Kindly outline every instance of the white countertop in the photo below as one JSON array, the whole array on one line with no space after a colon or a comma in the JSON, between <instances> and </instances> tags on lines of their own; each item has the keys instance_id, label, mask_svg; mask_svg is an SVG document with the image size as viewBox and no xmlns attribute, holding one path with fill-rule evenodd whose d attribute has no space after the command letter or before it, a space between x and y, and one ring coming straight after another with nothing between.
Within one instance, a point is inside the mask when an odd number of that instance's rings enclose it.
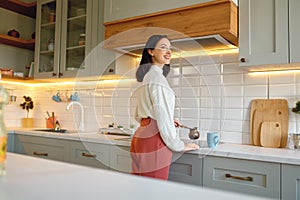
<instances>
[{"instance_id":1,"label":"white countertop","mask_svg":"<svg viewBox=\"0 0 300 200\"><path fill-rule=\"evenodd\" d=\"M242 200L265 199L252 196L246 196L239 194L209 189L188 185L142 177L103 170L49 160L21 155L8 153L7 160L7 174L0 178L0 200L17 200L22 199L27 200L57 200L61 199L65 200L100 199L125 199L136 200L161 199L165 200L170 199L174 200L193 199L208 199L212 200L221 199L237 199Z\"/></svg>"},{"instance_id":2,"label":"white countertop","mask_svg":"<svg viewBox=\"0 0 300 200\"><path fill-rule=\"evenodd\" d=\"M196 151L187 152L193 154L197 154L202 157L207 155L224 157L242 159L261 161L290 164L300 165L300 150L294 150L279 148L268 148L249 145L222 143L215 149L208 148L205 141L194 141L200 145L200 149ZM40 136L63 139L74 140L86 142L91 142L108 144L130 146L130 140L127 140L129 136L123 136L105 135L95 132L74 134L74 133L69 134L61 133L52 133L20 129L10 130L11 133L23 134L27 135Z\"/></svg>"}]
</instances>

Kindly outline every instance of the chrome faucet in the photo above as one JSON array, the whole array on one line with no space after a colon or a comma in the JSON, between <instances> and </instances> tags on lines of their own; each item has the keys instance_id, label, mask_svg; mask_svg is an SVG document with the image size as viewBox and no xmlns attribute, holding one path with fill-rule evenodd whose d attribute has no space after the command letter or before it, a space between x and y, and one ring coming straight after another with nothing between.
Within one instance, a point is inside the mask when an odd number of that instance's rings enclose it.
<instances>
[{"instance_id":1,"label":"chrome faucet","mask_svg":"<svg viewBox=\"0 0 300 200\"><path fill-rule=\"evenodd\" d=\"M82 105L81 103L80 105L80 103L76 101L71 101L73 102L70 102L66 108L66 110L69 110L70 106L74 104L76 104L80 106L82 112L81 113L81 121L79 127L79 131L84 131L85 127L84 126L84 109Z\"/></svg>"}]
</instances>

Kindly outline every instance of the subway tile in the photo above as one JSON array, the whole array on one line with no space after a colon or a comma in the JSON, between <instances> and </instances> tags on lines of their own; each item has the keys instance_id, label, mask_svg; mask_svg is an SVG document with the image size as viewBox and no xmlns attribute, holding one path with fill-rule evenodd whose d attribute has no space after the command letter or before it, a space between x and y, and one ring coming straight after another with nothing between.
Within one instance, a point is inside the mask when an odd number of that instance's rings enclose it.
<instances>
[{"instance_id":1,"label":"subway tile","mask_svg":"<svg viewBox=\"0 0 300 200\"><path fill-rule=\"evenodd\" d=\"M201 108L200 113L200 118L203 119L220 119L221 114L219 113L221 112L220 109L212 108Z\"/></svg>"},{"instance_id":2,"label":"subway tile","mask_svg":"<svg viewBox=\"0 0 300 200\"><path fill-rule=\"evenodd\" d=\"M178 107L183 108L198 108L199 106L199 100L195 98L181 98L178 102L179 106L178 104Z\"/></svg>"},{"instance_id":3,"label":"subway tile","mask_svg":"<svg viewBox=\"0 0 300 200\"><path fill-rule=\"evenodd\" d=\"M243 75L241 74L224 74L223 77L223 84L226 85L242 85L243 83Z\"/></svg>"},{"instance_id":4,"label":"subway tile","mask_svg":"<svg viewBox=\"0 0 300 200\"><path fill-rule=\"evenodd\" d=\"M204 85L200 87L201 91L201 97L209 97L213 98L216 97L220 97L221 95L221 86L206 86Z\"/></svg>"},{"instance_id":5,"label":"subway tile","mask_svg":"<svg viewBox=\"0 0 300 200\"><path fill-rule=\"evenodd\" d=\"M244 72L243 66L242 68L241 66L240 68L239 63L223 63L221 66L221 70L222 74L243 74Z\"/></svg>"},{"instance_id":6,"label":"subway tile","mask_svg":"<svg viewBox=\"0 0 300 200\"><path fill-rule=\"evenodd\" d=\"M185 66L183 67L182 68L182 75L200 75L199 69L197 67L191 66Z\"/></svg>"},{"instance_id":7,"label":"subway tile","mask_svg":"<svg viewBox=\"0 0 300 200\"><path fill-rule=\"evenodd\" d=\"M231 131L233 132L226 131L222 131L220 139L221 142L233 143L237 143L242 144L243 142L243 134L240 134L242 133Z\"/></svg>"},{"instance_id":8,"label":"subway tile","mask_svg":"<svg viewBox=\"0 0 300 200\"><path fill-rule=\"evenodd\" d=\"M275 84L291 84L295 83L295 77L294 73L284 73L280 74L270 74L269 77L269 83L270 85Z\"/></svg>"},{"instance_id":9,"label":"subway tile","mask_svg":"<svg viewBox=\"0 0 300 200\"><path fill-rule=\"evenodd\" d=\"M200 124L200 128L199 128L201 133L207 133L209 131L220 131L220 120L214 119L201 119Z\"/></svg>"},{"instance_id":10,"label":"subway tile","mask_svg":"<svg viewBox=\"0 0 300 200\"><path fill-rule=\"evenodd\" d=\"M200 78L199 76L184 76L182 77L181 78L181 86L184 87L199 86L200 84L201 79Z\"/></svg>"},{"instance_id":11,"label":"subway tile","mask_svg":"<svg viewBox=\"0 0 300 200\"><path fill-rule=\"evenodd\" d=\"M223 109L222 112L222 119L231 120L243 120L243 110L241 109Z\"/></svg>"},{"instance_id":12,"label":"subway tile","mask_svg":"<svg viewBox=\"0 0 300 200\"><path fill-rule=\"evenodd\" d=\"M222 98L222 102L223 108L241 108L239 109L243 108L243 97L224 97L226 98Z\"/></svg>"},{"instance_id":13,"label":"subway tile","mask_svg":"<svg viewBox=\"0 0 300 200\"><path fill-rule=\"evenodd\" d=\"M230 120L224 119L226 120L222 120L222 131L227 131L238 132L242 132L242 127L243 121L241 120Z\"/></svg>"},{"instance_id":14,"label":"subway tile","mask_svg":"<svg viewBox=\"0 0 300 200\"><path fill-rule=\"evenodd\" d=\"M222 88L224 90L224 94L225 98L230 97L242 97L243 95L243 86L237 85L239 86L233 85L227 85Z\"/></svg>"},{"instance_id":15,"label":"subway tile","mask_svg":"<svg viewBox=\"0 0 300 200\"><path fill-rule=\"evenodd\" d=\"M258 75L246 73L245 75L244 73L244 84L247 85L267 85L268 83L268 75L262 74Z\"/></svg>"},{"instance_id":16,"label":"subway tile","mask_svg":"<svg viewBox=\"0 0 300 200\"><path fill-rule=\"evenodd\" d=\"M222 61L220 62L225 63L237 63L238 65L239 61L239 54L235 52L236 53L226 53L222 54Z\"/></svg>"},{"instance_id":17,"label":"subway tile","mask_svg":"<svg viewBox=\"0 0 300 200\"><path fill-rule=\"evenodd\" d=\"M266 98L268 94L268 89L267 85L245 85L244 88L244 96L247 97Z\"/></svg>"},{"instance_id":18,"label":"subway tile","mask_svg":"<svg viewBox=\"0 0 300 200\"><path fill-rule=\"evenodd\" d=\"M200 109L196 109L192 108L190 109L182 108L181 111L181 117L184 118L191 118L198 119L200 111Z\"/></svg>"},{"instance_id":19,"label":"subway tile","mask_svg":"<svg viewBox=\"0 0 300 200\"><path fill-rule=\"evenodd\" d=\"M220 108L221 106L221 98L219 97L202 97L201 95L200 100L200 107L203 108Z\"/></svg>"},{"instance_id":20,"label":"subway tile","mask_svg":"<svg viewBox=\"0 0 300 200\"><path fill-rule=\"evenodd\" d=\"M201 55L200 58L200 62L202 65L205 64L219 64L221 61L221 56L219 55L211 55L205 54L207 55Z\"/></svg>"},{"instance_id":21,"label":"subway tile","mask_svg":"<svg viewBox=\"0 0 300 200\"><path fill-rule=\"evenodd\" d=\"M281 98L295 96L296 94L296 86L295 88L294 84L279 84L275 85L270 85L269 88L269 94L270 98L271 98L278 97L276 98L283 97Z\"/></svg>"},{"instance_id":22,"label":"subway tile","mask_svg":"<svg viewBox=\"0 0 300 200\"><path fill-rule=\"evenodd\" d=\"M198 68L200 68L200 71L202 76L213 75L220 75L221 73L221 65L218 63L215 64L203 65L202 65Z\"/></svg>"},{"instance_id":23,"label":"subway tile","mask_svg":"<svg viewBox=\"0 0 300 200\"><path fill-rule=\"evenodd\" d=\"M197 87L182 87L181 89L181 93L180 97L182 98L187 97L199 98L200 94L200 89Z\"/></svg>"}]
</instances>

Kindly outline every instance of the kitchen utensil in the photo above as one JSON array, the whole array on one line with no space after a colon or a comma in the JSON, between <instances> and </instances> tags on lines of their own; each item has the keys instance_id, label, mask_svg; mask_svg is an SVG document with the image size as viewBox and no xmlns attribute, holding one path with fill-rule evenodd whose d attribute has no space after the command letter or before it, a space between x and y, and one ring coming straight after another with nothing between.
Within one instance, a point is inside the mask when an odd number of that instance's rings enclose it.
<instances>
[{"instance_id":1,"label":"kitchen utensil","mask_svg":"<svg viewBox=\"0 0 300 200\"><path fill-rule=\"evenodd\" d=\"M50 115L48 111L46 111L46 113L48 117L49 119L50 117Z\"/></svg>"},{"instance_id":2,"label":"kitchen utensil","mask_svg":"<svg viewBox=\"0 0 300 200\"><path fill-rule=\"evenodd\" d=\"M259 146L260 146L260 132L261 126L263 119L263 109L256 109L255 111L254 109L253 115L253 119L252 134L253 132L252 136L252 140L254 145Z\"/></svg>"},{"instance_id":3,"label":"kitchen utensil","mask_svg":"<svg viewBox=\"0 0 300 200\"><path fill-rule=\"evenodd\" d=\"M190 130L189 134L189 138L193 140L195 140L199 138L200 137L200 133L197 129L197 127L191 128L181 124L179 126L183 128L189 129Z\"/></svg>"},{"instance_id":4,"label":"kitchen utensil","mask_svg":"<svg viewBox=\"0 0 300 200\"><path fill-rule=\"evenodd\" d=\"M261 146L260 142L261 142L260 138L261 134L261 127L262 123L266 121L273 122L277 122L280 124L281 130L281 142L280 147L282 148L286 147L287 143L288 135L288 107L287 100L283 99L255 99L251 101L250 123L250 131L252 139L253 144L259 146Z\"/></svg>"},{"instance_id":5,"label":"kitchen utensil","mask_svg":"<svg viewBox=\"0 0 300 200\"><path fill-rule=\"evenodd\" d=\"M219 133L217 132L208 132L207 135L207 143L209 148L216 148L219 142Z\"/></svg>"},{"instance_id":6,"label":"kitchen utensil","mask_svg":"<svg viewBox=\"0 0 300 200\"><path fill-rule=\"evenodd\" d=\"M260 140L261 146L267 147L271 147L276 148L280 147L281 141L281 127L279 122L276 122L264 121L261 126L260 135Z\"/></svg>"}]
</instances>

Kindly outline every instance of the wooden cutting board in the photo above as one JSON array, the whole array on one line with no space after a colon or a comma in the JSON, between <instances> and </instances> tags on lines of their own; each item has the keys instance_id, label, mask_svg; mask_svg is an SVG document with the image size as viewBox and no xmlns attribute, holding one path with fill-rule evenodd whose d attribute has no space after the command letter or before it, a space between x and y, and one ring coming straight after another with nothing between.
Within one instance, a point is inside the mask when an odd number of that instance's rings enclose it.
<instances>
[{"instance_id":1,"label":"wooden cutting board","mask_svg":"<svg viewBox=\"0 0 300 200\"><path fill-rule=\"evenodd\" d=\"M279 122L276 122L264 121L261 126L260 135L260 140L261 146L266 147L268 147L279 148L281 144L281 127Z\"/></svg>"},{"instance_id":2,"label":"wooden cutting board","mask_svg":"<svg viewBox=\"0 0 300 200\"><path fill-rule=\"evenodd\" d=\"M266 121L271 122L277 122L280 124L281 130L281 140L280 147L284 148L285 147L286 147L288 136L288 105L287 100L283 99L255 99L251 101L250 123L250 132L252 140L252 143L257 146L261 146L261 138L260 140L261 129L262 123Z\"/></svg>"}]
</instances>

